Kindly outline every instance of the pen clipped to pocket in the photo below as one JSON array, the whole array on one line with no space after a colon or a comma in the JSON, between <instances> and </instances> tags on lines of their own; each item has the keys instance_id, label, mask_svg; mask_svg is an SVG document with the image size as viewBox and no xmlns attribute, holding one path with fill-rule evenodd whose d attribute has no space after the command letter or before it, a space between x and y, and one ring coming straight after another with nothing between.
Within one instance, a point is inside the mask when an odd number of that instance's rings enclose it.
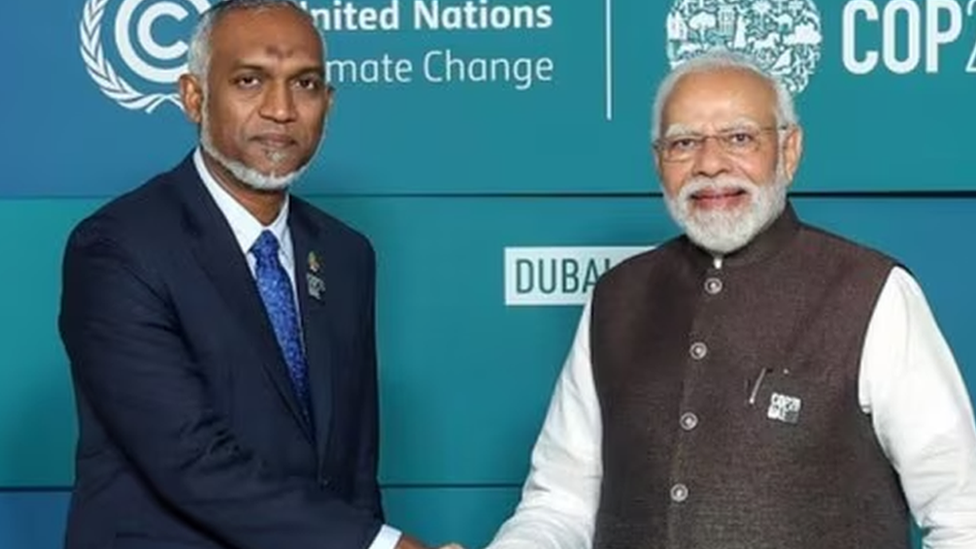
<instances>
[{"instance_id":1,"label":"pen clipped to pocket","mask_svg":"<svg viewBox=\"0 0 976 549\"><path fill-rule=\"evenodd\" d=\"M773 368L762 368L747 384L748 390L747 405L755 408L758 401L760 406L759 397L762 388L772 383L773 389L770 393L768 406L765 416L769 419L791 424L798 423L802 401L799 397L781 393L782 389L782 379L776 382ZM788 376L790 370L784 369L782 373Z\"/></svg>"},{"instance_id":2,"label":"pen clipped to pocket","mask_svg":"<svg viewBox=\"0 0 976 549\"><path fill-rule=\"evenodd\" d=\"M759 391L767 375L772 372L772 368L762 368L748 386L749 390L747 402L750 406L755 406Z\"/></svg>"}]
</instances>

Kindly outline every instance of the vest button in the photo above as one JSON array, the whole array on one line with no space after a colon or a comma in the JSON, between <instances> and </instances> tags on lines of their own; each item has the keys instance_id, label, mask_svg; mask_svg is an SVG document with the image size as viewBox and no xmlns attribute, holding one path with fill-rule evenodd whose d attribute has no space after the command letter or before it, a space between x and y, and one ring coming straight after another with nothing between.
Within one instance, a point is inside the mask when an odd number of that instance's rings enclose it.
<instances>
[{"instance_id":1,"label":"vest button","mask_svg":"<svg viewBox=\"0 0 976 549\"><path fill-rule=\"evenodd\" d=\"M686 431L690 431L696 428L698 424L699 420L696 414L691 412L687 412L681 415L680 424L682 428Z\"/></svg>"},{"instance_id":2,"label":"vest button","mask_svg":"<svg viewBox=\"0 0 976 549\"><path fill-rule=\"evenodd\" d=\"M689 352L692 358L696 360L701 360L706 356L708 351L707 347L704 343L700 342L696 342L691 345Z\"/></svg>"},{"instance_id":3,"label":"vest button","mask_svg":"<svg viewBox=\"0 0 976 549\"><path fill-rule=\"evenodd\" d=\"M678 503L683 502L688 498L689 492L687 486L683 484L679 483L674 485L673 485L670 491L670 496L673 501Z\"/></svg>"},{"instance_id":4,"label":"vest button","mask_svg":"<svg viewBox=\"0 0 976 549\"><path fill-rule=\"evenodd\" d=\"M704 288L706 292L710 295L715 295L719 293L723 290L723 283L721 279L714 277L709 277L704 284Z\"/></svg>"}]
</instances>

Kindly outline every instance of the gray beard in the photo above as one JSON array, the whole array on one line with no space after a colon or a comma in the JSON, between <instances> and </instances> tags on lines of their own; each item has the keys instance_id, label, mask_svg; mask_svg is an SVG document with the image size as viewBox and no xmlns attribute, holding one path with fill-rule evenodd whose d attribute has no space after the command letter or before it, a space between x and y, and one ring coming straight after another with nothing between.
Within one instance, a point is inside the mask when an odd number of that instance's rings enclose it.
<instances>
[{"instance_id":1,"label":"gray beard","mask_svg":"<svg viewBox=\"0 0 976 549\"><path fill-rule=\"evenodd\" d=\"M243 184L254 190L262 192L277 192L287 190L307 169L308 163L292 172L281 175L271 174L264 174L237 161L229 159L217 150L212 140L207 112L208 106L205 101L203 106L202 113L200 142L201 148L219 164ZM272 158L273 163L283 160L283 154L281 158Z\"/></svg>"}]
</instances>

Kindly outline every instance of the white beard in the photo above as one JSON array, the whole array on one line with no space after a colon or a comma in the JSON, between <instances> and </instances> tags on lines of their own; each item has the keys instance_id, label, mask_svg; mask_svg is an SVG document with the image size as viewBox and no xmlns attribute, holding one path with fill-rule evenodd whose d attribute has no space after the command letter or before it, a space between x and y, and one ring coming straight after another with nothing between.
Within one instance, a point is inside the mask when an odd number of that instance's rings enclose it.
<instances>
[{"instance_id":1,"label":"white beard","mask_svg":"<svg viewBox=\"0 0 976 549\"><path fill-rule=\"evenodd\" d=\"M785 208L789 181L779 167L773 182L767 185L757 185L743 178L728 176L721 176L714 178L698 177L691 180L681 189L676 198L664 193L666 205L672 217L685 232L689 239L701 247L713 253L723 255L738 250L746 245L777 218ZM694 208L692 195L705 190L721 191L740 190L747 192L748 202L735 208L706 210Z\"/></svg>"},{"instance_id":2,"label":"white beard","mask_svg":"<svg viewBox=\"0 0 976 549\"><path fill-rule=\"evenodd\" d=\"M206 101L203 106L202 113L200 144L203 150L242 183L255 190L265 192L276 192L288 189L292 183L300 177L308 167L307 163L296 170L282 175L270 174L264 174L237 161L229 159L217 150L212 141L207 113L207 106ZM270 159L276 163L284 159L284 153L269 153L275 156Z\"/></svg>"}]
</instances>

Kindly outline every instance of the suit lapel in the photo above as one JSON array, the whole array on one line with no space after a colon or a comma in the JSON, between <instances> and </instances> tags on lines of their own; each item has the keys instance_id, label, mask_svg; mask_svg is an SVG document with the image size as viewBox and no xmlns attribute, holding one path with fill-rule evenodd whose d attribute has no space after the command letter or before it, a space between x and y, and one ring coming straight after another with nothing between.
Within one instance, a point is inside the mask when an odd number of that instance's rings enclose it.
<instances>
[{"instance_id":1,"label":"suit lapel","mask_svg":"<svg viewBox=\"0 0 976 549\"><path fill-rule=\"evenodd\" d=\"M253 344L258 360L294 418L300 423L307 436L311 435L307 423L303 418L282 354L249 267L231 228L202 183L190 158L179 169L178 180L183 196L183 202L188 212L188 230L191 234L190 242L194 256L208 275L232 313L232 318L241 324L244 332L248 337L245 341Z\"/></svg>"},{"instance_id":2,"label":"suit lapel","mask_svg":"<svg viewBox=\"0 0 976 549\"><path fill-rule=\"evenodd\" d=\"M317 445L320 459L324 459L328 445L335 398L334 392L333 335L332 319L330 315L329 294L341 290L334 276L335 270L329 263L330 256L327 241L316 226L301 211L302 205L293 200L290 212L289 224L295 253L295 276L302 321L306 358L308 366Z\"/></svg>"}]
</instances>

